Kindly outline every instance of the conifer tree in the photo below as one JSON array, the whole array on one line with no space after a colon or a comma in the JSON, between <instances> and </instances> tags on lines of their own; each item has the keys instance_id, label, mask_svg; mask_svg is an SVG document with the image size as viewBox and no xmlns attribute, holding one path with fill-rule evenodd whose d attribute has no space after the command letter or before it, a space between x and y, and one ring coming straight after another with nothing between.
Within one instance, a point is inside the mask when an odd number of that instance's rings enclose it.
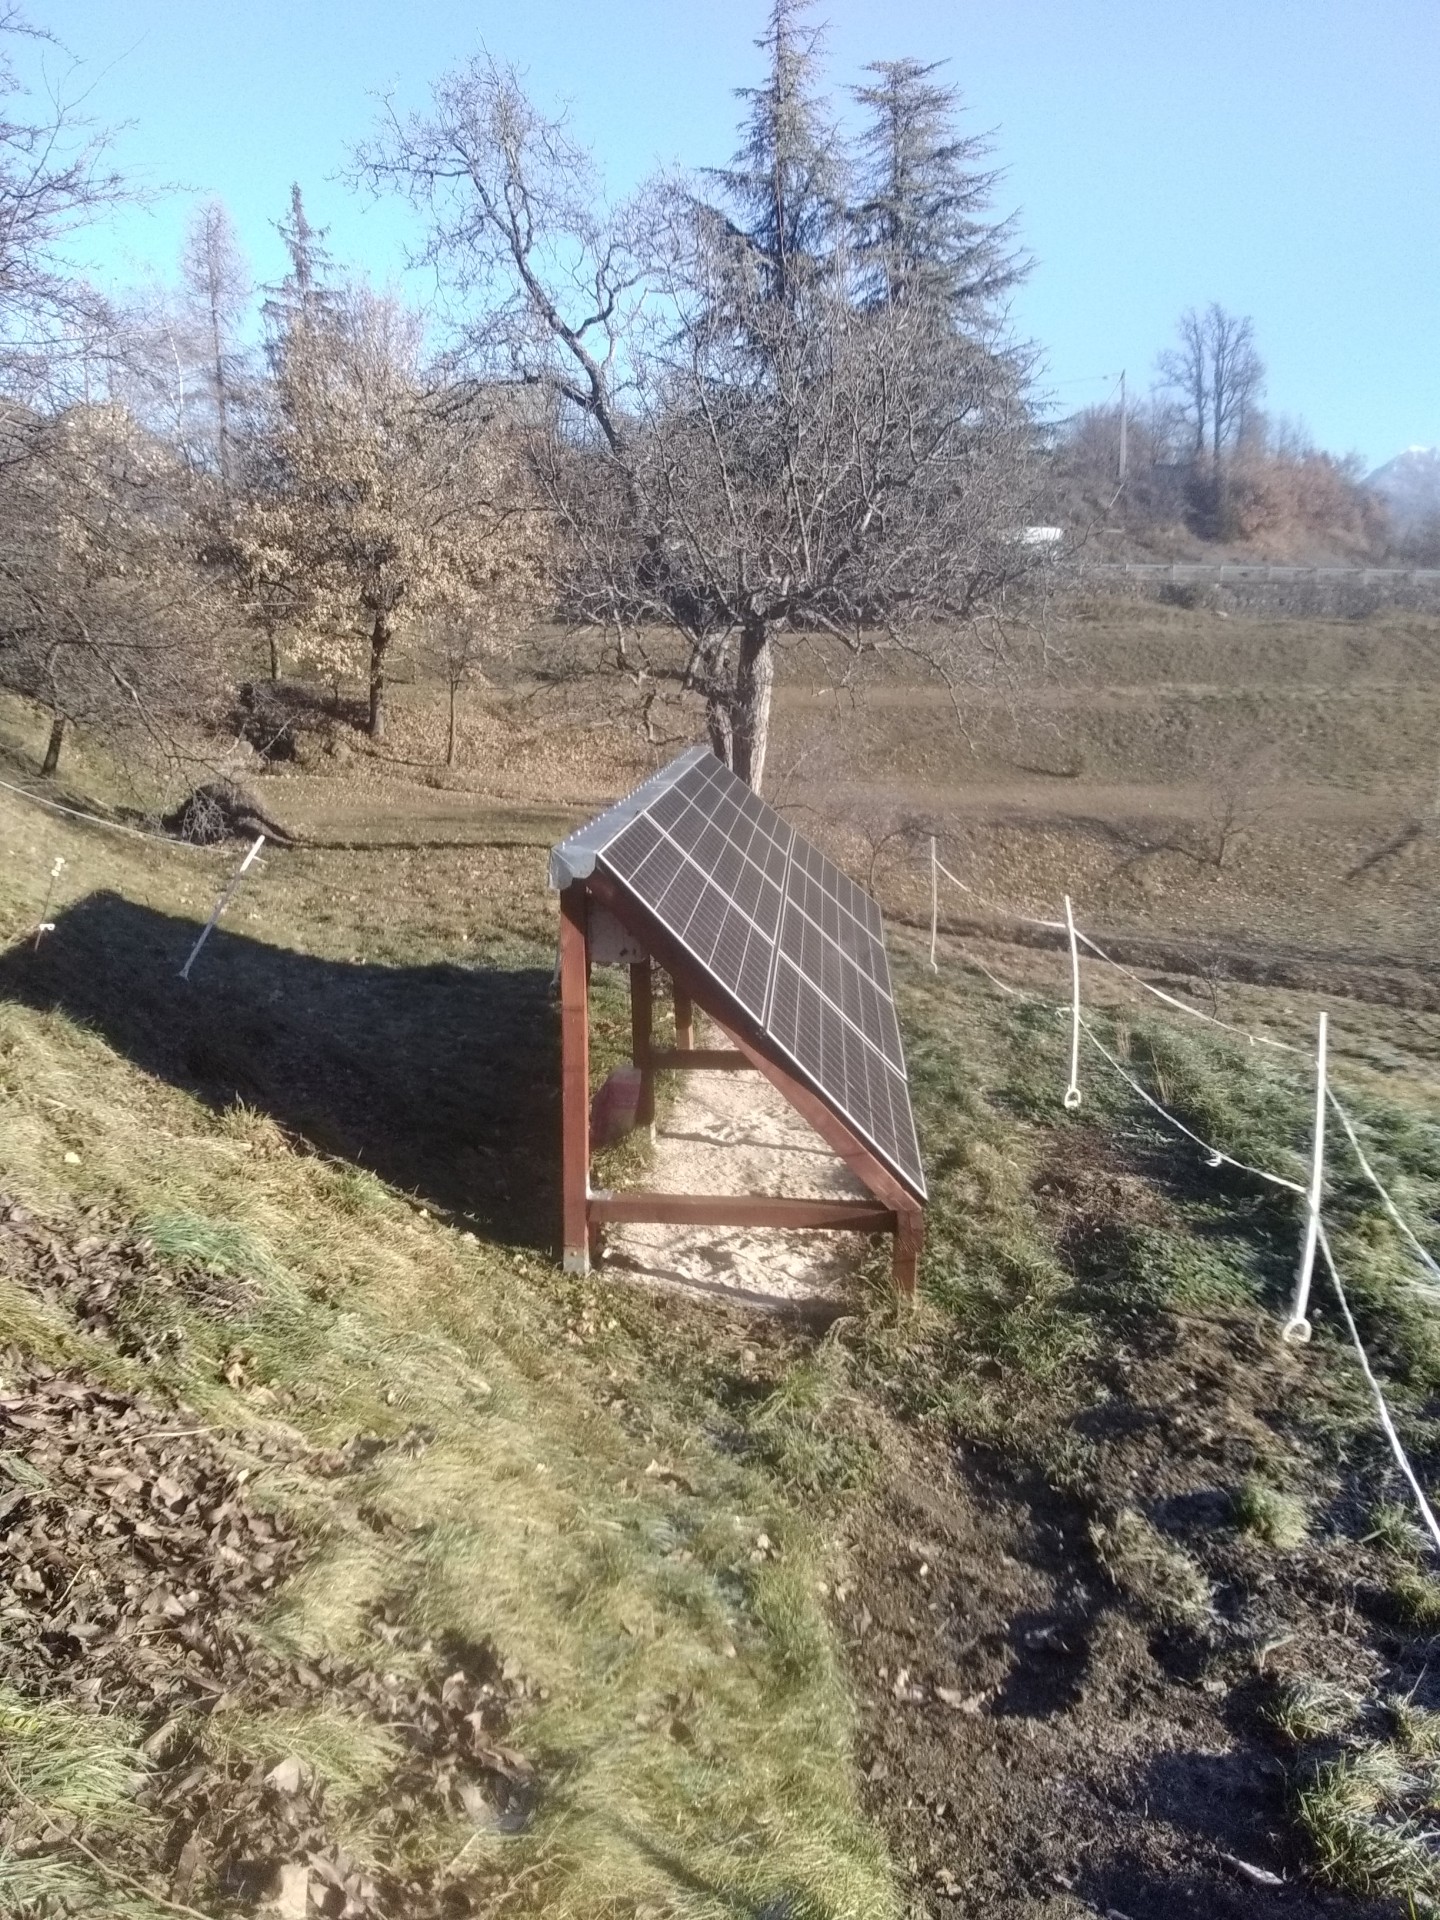
<instances>
[{"instance_id":1,"label":"conifer tree","mask_svg":"<svg viewBox=\"0 0 1440 1920\"><path fill-rule=\"evenodd\" d=\"M854 97L869 113L860 144L860 197L852 217L869 299L879 301L932 301L947 313L953 325L976 338L993 334L1004 296L1024 277L1028 264L1014 247L1014 219L987 219L1000 172L985 164L992 149L986 136L959 131L960 91L936 80L940 64L904 59L869 64L870 84L854 89Z\"/></svg>"},{"instance_id":2,"label":"conifer tree","mask_svg":"<svg viewBox=\"0 0 1440 1920\"><path fill-rule=\"evenodd\" d=\"M212 200L198 210L187 233L181 268L192 332L198 347L213 410L214 462L223 491L232 480L232 445L245 361L236 336L251 294L249 275L231 219L222 201Z\"/></svg>"},{"instance_id":3,"label":"conifer tree","mask_svg":"<svg viewBox=\"0 0 1440 1920\"><path fill-rule=\"evenodd\" d=\"M762 268L762 287L768 298L790 304L825 265L843 231L845 184L841 142L820 83L823 30L806 21L814 0L773 0L766 31L754 43L766 56L768 71L763 84L736 90L747 109L741 130L741 144L728 168L707 169L705 176L722 189L728 226Z\"/></svg>"}]
</instances>

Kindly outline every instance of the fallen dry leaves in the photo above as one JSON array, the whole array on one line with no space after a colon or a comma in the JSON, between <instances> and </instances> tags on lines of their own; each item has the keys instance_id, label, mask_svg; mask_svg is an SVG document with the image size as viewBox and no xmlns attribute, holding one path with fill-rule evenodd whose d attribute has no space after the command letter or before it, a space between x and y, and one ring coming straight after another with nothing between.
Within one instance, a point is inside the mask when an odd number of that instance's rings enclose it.
<instances>
[{"instance_id":1,"label":"fallen dry leaves","mask_svg":"<svg viewBox=\"0 0 1440 1920\"><path fill-rule=\"evenodd\" d=\"M10 1349L0 1351L0 1680L28 1700L70 1700L89 1713L125 1715L145 1730L136 1761L136 1798L158 1818L129 1838L103 1845L74 1821L56 1820L0 1781L0 1850L20 1859L73 1848L122 1886L142 1884L173 1903L228 1901L289 1915L381 1920L476 1912L483 1891L472 1867L409 1864L415 1830L448 1815L473 1834L519 1832L532 1819L539 1787L533 1764L504 1738L516 1702L533 1689L489 1644L433 1644L410 1627L403 1595L371 1613L374 1661L281 1657L258 1644L251 1627L309 1548L290 1522L254 1499L254 1468L275 1460L331 1483L361 1474L392 1446L417 1457L435 1436L420 1426L391 1441L369 1433L322 1451L281 1426L228 1437L210 1430L186 1407L166 1407ZM235 1708L255 1727L269 1711L325 1706L385 1730L399 1752L364 1816L374 1858L358 1861L336 1842L325 1780L291 1752L239 1758L207 1733ZM140 1236L107 1231L73 1238L10 1205L0 1217L0 1260L8 1274L66 1304L93 1332L131 1323L124 1290L178 1285Z\"/></svg>"}]
</instances>

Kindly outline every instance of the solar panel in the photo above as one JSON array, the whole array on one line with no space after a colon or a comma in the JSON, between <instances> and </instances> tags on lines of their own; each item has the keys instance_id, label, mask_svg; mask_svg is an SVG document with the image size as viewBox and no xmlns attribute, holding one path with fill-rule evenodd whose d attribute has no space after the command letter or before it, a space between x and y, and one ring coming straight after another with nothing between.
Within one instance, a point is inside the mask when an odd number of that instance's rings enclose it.
<instances>
[{"instance_id":1,"label":"solar panel","mask_svg":"<svg viewBox=\"0 0 1440 1920\"><path fill-rule=\"evenodd\" d=\"M688 752L553 851L551 883L560 888L601 868L671 933L705 974L762 1029L777 1050L922 1199L925 1191L878 904L703 747Z\"/></svg>"}]
</instances>

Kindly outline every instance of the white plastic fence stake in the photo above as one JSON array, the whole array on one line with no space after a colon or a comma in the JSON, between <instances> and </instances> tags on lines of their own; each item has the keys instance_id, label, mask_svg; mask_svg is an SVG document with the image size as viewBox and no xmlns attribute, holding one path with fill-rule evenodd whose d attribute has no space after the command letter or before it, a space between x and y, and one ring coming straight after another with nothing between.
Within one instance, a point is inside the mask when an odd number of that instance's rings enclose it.
<instances>
[{"instance_id":1,"label":"white plastic fence stake","mask_svg":"<svg viewBox=\"0 0 1440 1920\"><path fill-rule=\"evenodd\" d=\"M1071 901L1068 894L1064 897L1065 923L1069 940L1072 982L1072 1018L1070 1076L1063 1102L1065 1108L1072 1111L1079 1108L1082 1099L1078 1078L1081 1021L1079 955Z\"/></svg>"},{"instance_id":2,"label":"white plastic fence stake","mask_svg":"<svg viewBox=\"0 0 1440 1920\"><path fill-rule=\"evenodd\" d=\"M206 924L197 939L179 975L181 979L188 982L192 966L237 888L242 877L259 854L265 842L266 835L260 834L257 838L222 892Z\"/></svg>"},{"instance_id":3,"label":"white plastic fence stake","mask_svg":"<svg viewBox=\"0 0 1440 1920\"><path fill-rule=\"evenodd\" d=\"M46 892L39 919L36 926L33 950L38 951L43 936L46 932L55 930L55 923L48 918L55 887L66 864L65 858L57 856L51 867Z\"/></svg>"},{"instance_id":4,"label":"white plastic fence stake","mask_svg":"<svg viewBox=\"0 0 1440 1920\"><path fill-rule=\"evenodd\" d=\"M1319 1016L1316 1071L1316 1096L1311 1175L1306 1195L1306 1224L1290 1317L1281 1335L1289 1343L1304 1344L1310 1340L1312 1331L1307 1312L1320 1225L1320 1208L1323 1184L1325 1113L1327 1094L1327 1065L1328 1015L1322 1011Z\"/></svg>"},{"instance_id":5,"label":"white plastic fence stake","mask_svg":"<svg viewBox=\"0 0 1440 1920\"><path fill-rule=\"evenodd\" d=\"M929 839L930 859L931 905L931 926L929 959L932 972L938 972L937 955L938 915L938 884L939 874L936 835L931 835Z\"/></svg>"}]
</instances>

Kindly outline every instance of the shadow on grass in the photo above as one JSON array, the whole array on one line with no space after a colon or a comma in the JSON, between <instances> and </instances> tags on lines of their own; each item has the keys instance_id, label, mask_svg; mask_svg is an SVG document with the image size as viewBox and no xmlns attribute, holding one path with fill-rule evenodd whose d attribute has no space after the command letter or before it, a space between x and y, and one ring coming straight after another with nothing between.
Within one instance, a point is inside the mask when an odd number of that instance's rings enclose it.
<instances>
[{"instance_id":1,"label":"shadow on grass","mask_svg":"<svg viewBox=\"0 0 1440 1920\"><path fill-rule=\"evenodd\" d=\"M139 1067L220 1107L242 1100L325 1154L346 1158L421 1199L462 1217L488 1238L551 1250L558 1220L558 1032L545 969L498 970L439 964L398 967L348 963L311 957L217 928L187 985L177 976L196 935L196 925L101 891L71 907L35 953L27 942L0 955L0 997L41 1009L58 1009L93 1029Z\"/></svg>"}]
</instances>

